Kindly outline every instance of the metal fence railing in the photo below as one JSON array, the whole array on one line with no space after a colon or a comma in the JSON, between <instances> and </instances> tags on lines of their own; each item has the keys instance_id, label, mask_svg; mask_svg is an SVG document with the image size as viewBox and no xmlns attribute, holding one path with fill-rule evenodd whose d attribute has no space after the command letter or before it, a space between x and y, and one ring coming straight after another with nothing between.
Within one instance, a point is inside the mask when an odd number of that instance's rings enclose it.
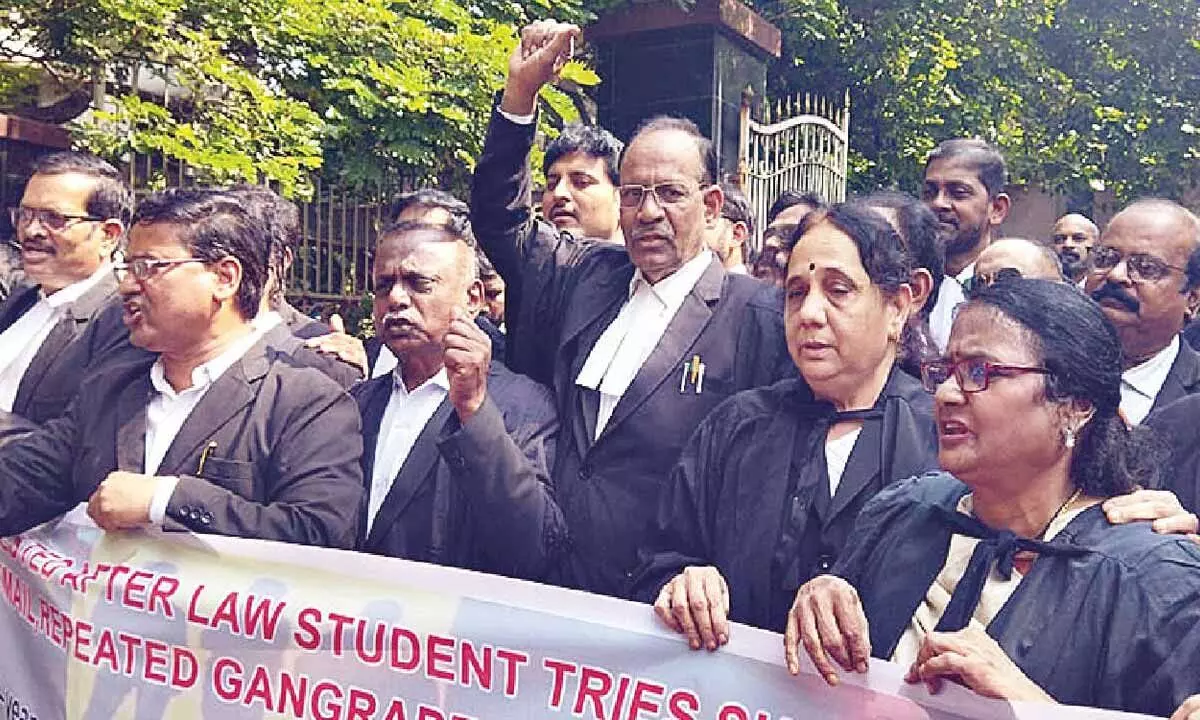
<instances>
[{"instance_id":1,"label":"metal fence railing","mask_svg":"<svg viewBox=\"0 0 1200 720\"><path fill-rule=\"evenodd\" d=\"M749 200L756 217L765 219L769 208L783 190L818 193L825 201L835 202L845 199L847 174L850 101L848 91L840 104L808 93L774 102L755 103L751 92L743 94L739 133L739 185ZM753 241L757 250L761 245L761 227Z\"/></svg>"}]
</instances>

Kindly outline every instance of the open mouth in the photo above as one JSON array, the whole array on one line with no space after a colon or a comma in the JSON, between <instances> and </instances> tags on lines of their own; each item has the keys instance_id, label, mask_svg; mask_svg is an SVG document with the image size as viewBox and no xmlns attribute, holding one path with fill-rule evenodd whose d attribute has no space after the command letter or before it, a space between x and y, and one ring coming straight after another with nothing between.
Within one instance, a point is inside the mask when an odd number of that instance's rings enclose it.
<instances>
[{"instance_id":1,"label":"open mouth","mask_svg":"<svg viewBox=\"0 0 1200 720\"><path fill-rule=\"evenodd\" d=\"M939 436L946 439L959 439L967 437L970 433L966 424L957 420L943 420L938 423L938 428Z\"/></svg>"}]
</instances>

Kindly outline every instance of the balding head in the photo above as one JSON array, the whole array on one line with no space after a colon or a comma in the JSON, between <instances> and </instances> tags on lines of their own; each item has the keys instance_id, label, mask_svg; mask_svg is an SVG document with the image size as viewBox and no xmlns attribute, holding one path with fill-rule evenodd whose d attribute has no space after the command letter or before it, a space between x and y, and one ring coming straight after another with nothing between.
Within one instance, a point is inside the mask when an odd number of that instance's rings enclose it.
<instances>
[{"instance_id":1,"label":"balding head","mask_svg":"<svg viewBox=\"0 0 1200 720\"><path fill-rule=\"evenodd\" d=\"M1099 229L1089 218L1077 213L1070 213L1058 219L1052 229L1052 244L1061 261L1064 273L1074 282L1078 282L1086 274L1088 257L1099 237Z\"/></svg>"},{"instance_id":2,"label":"balding head","mask_svg":"<svg viewBox=\"0 0 1200 720\"><path fill-rule=\"evenodd\" d=\"M1024 238L1009 237L994 241L980 254L975 267L975 277L992 279L1004 269L1016 270L1022 277L1058 281L1063 279L1057 256L1050 248Z\"/></svg>"}]
</instances>

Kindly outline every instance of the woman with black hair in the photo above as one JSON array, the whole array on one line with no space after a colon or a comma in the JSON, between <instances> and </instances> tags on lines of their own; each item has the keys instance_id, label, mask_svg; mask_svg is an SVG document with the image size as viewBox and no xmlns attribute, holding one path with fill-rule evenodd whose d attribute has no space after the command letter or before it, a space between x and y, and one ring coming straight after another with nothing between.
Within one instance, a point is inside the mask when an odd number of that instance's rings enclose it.
<instances>
[{"instance_id":1,"label":"woman with black hair","mask_svg":"<svg viewBox=\"0 0 1200 720\"><path fill-rule=\"evenodd\" d=\"M895 231L881 216L862 204L843 204L809 214L799 226L788 266L784 322L789 352L802 377L738 394L717 407L692 436L666 486L642 569L635 579L634 595L654 604L663 621L688 637L692 647L714 649L728 639L728 619L779 631L797 589L804 581L831 568L862 505L890 482L936 467L932 403L917 380L895 368L899 340L910 310L910 261ZM694 602L705 610L692 612Z\"/></svg>"},{"instance_id":2,"label":"woman with black hair","mask_svg":"<svg viewBox=\"0 0 1200 720\"><path fill-rule=\"evenodd\" d=\"M789 669L799 672L798 651L803 645L822 676L836 684L836 665L862 671L870 654L909 666L909 680L935 686L951 678L984 695L1015 700L1052 701L1166 715L1200 687L1200 547L1182 536L1156 534L1148 523L1110 524L1100 507L1104 499L1153 484L1161 455L1141 429L1129 430L1118 414L1122 365L1118 336L1097 305L1067 284L1017 278L980 290L960 311L953 326L948 357L924 365L923 381L935 394L940 472L891 485L865 507L844 553L832 571L801 587L788 618L785 645Z\"/></svg>"}]
</instances>

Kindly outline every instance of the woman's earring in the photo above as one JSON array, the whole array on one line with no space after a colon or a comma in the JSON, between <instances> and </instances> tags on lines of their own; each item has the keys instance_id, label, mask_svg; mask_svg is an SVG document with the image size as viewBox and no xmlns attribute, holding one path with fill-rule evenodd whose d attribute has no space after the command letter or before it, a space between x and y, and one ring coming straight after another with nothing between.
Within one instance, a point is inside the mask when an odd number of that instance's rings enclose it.
<instances>
[{"instance_id":1,"label":"woman's earring","mask_svg":"<svg viewBox=\"0 0 1200 720\"><path fill-rule=\"evenodd\" d=\"M1076 434L1074 428L1066 428L1064 431L1064 444L1067 449L1071 449L1075 447L1076 443Z\"/></svg>"}]
</instances>

